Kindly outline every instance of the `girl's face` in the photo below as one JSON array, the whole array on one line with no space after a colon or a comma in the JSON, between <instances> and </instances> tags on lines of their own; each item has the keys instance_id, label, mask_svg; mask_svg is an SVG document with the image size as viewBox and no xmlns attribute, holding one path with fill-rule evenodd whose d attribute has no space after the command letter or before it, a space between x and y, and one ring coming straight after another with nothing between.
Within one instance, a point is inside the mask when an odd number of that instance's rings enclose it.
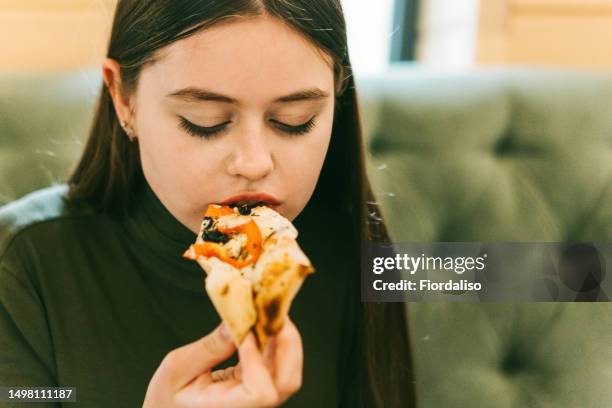
<instances>
[{"instance_id":1,"label":"girl's face","mask_svg":"<svg viewBox=\"0 0 612 408\"><path fill-rule=\"evenodd\" d=\"M198 232L202 214L209 203L220 203L244 193L263 193L279 201L276 210L292 221L303 210L314 191L330 141L334 108L334 79L331 59L318 50L297 32L272 17L258 17L221 23L160 50L158 61L143 68L136 92L131 99L133 114L127 119L137 135L144 174L153 191L176 218L194 232Z\"/></svg>"}]
</instances>

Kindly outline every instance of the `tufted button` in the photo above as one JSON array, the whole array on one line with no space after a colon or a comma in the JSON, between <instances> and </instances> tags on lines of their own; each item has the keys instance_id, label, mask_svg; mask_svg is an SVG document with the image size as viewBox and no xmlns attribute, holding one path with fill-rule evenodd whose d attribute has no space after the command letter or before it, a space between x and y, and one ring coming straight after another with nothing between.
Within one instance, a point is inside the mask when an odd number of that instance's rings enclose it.
<instances>
[{"instance_id":1,"label":"tufted button","mask_svg":"<svg viewBox=\"0 0 612 408\"><path fill-rule=\"evenodd\" d=\"M521 352L516 344L510 346L501 360L500 365L500 371L510 376L518 374L520 372L524 371L527 365L527 359L525 355Z\"/></svg>"},{"instance_id":2,"label":"tufted button","mask_svg":"<svg viewBox=\"0 0 612 408\"><path fill-rule=\"evenodd\" d=\"M493 148L493 151L495 155L500 156L506 155L512 148L512 135L509 133L504 134L500 139L498 139Z\"/></svg>"}]
</instances>

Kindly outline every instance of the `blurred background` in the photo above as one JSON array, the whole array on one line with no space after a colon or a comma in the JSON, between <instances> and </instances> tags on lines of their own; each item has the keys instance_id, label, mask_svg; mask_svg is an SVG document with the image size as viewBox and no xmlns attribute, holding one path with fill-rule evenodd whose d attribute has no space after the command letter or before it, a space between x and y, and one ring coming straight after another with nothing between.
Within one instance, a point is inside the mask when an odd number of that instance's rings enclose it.
<instances>
[{"instance_id":1,"label":"blurred background","mask_svg":"<svg viewBox=\"0 0 612 408\"><path fill-rule=\"evenodd\" d=\"M612 0L342 0L347 20L350 52L362 108L369 174L394 240L419 242L512 241L521 242L612 241ZM412 303L408 310L420 408L612 407L612 309L604 303L491 304ZM104 56L115 0L0 0L0 206L44 186L63 182L75 164L86 139L96 98L101 86L100 64ZM553 270L545 268L547 281L560 284Z\"/></svg>"},{"instance_id":2,"label":"blurred background","mask_svg":"<svg viewBox=\"0 0 612 408\"><path fill-rule=\"evenodd\" d=\"M352 58L357 73L378 73L397 61L410 61L437 69L464 69L493 64L522 64L586 68L606 68L612 66L612 0L378 0L374 2L363 0L342 0L347 20ZM80 69L98 64L103 55L115 0L0 0L0 70L43 70Z\"/></svg>"}]
</instances>

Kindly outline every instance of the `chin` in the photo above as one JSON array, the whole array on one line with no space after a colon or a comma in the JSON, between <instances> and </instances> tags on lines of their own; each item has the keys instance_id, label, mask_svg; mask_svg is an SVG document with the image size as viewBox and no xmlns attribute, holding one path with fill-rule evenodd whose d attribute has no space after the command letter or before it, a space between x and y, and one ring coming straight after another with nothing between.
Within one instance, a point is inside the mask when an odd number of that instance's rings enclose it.
<instances>
[{"instance_id":1,"label":"chin","mask_svg":"<svg viewBox=\"0 0 612 408\"><path fill-rule=\"evenodd\" d=\"M293 222L296 217L300 214L304 207L300 209L290 208L289 209L283 206L280 207L282 208L277 209L277 213L278 211L282 216L286 218L290 221Z\"/></svg>"}]
</instances>

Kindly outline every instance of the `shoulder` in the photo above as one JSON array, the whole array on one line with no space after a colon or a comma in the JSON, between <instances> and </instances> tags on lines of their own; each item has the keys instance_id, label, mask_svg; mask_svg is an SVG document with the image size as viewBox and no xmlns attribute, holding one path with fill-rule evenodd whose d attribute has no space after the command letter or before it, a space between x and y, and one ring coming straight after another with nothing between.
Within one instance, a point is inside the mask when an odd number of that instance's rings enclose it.
<instances>
[{"instance_id":1,"label":"shoulder","mask_svg":"<svg viewBox=\"0 0 612 408\"><path fill-rule=\"evenodd\" d=\"M15 237L26 231L34 228L38 225L70 218L86 216L91 214L91 210L75 206L67 198L68 188L67 184L61 184L35 191L17 200L0 207L0 258Z\"/></svg>"}]
</instances>

